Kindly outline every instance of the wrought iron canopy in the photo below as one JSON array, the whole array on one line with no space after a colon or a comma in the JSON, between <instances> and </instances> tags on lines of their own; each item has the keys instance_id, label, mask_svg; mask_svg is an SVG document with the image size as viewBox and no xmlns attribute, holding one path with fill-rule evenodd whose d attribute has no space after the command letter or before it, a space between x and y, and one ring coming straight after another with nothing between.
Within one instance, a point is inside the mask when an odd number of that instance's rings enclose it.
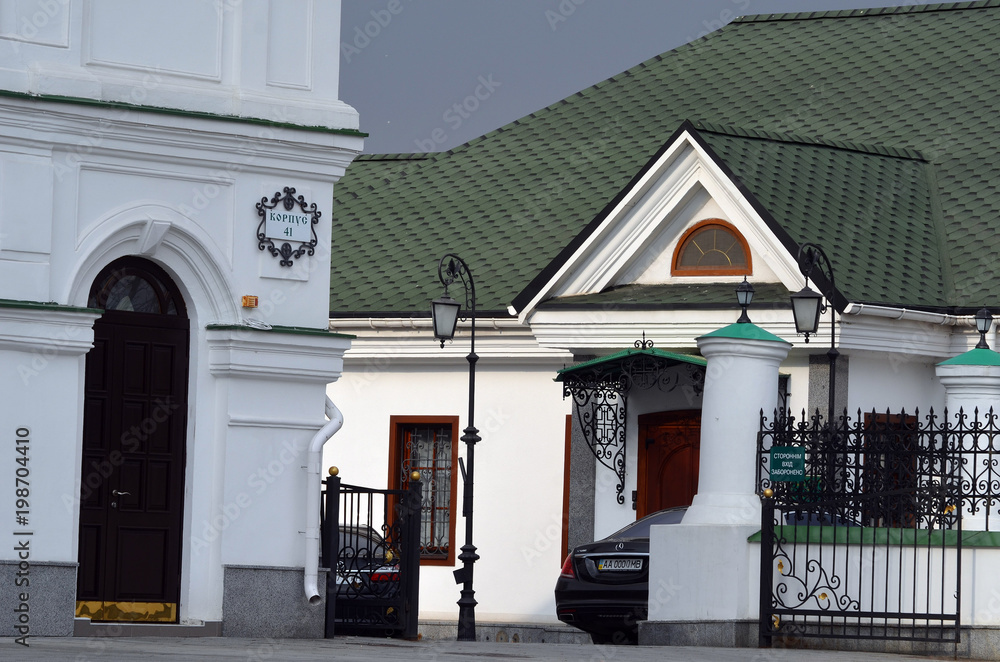
<instances>
[{"instance_id":1,"label":"wrought iron canopy","mask_svg":"<svg viewBox=\"0 0 1000 662\"><path fill-rule=\"evenodd\" d=\"M614 472L618 479L616 488L618 504L624 503L625 472L625 443L627 395L632 388L649 389L655 387L664 392L672 391L683 383L695 393L701 394L707 362L703 357L655 349L644 336L642 341L636 341L634 349L627 349L608 356L587 361L559 371L555 380L563 383L563 397L572 396L580 414L580 421L586 443L599 462ZM688 369L685 381L680 372L670 368L685 365Z\"/></svg>"},{"instance_id":2,"label":"wrought iron canopy","mask_svg":"<svg viewBox=\"0 0 1000 662\"><path fill-rule=\"evenodd\" d=\"M668 369L681 364L687 364L703 368L708 364L704 358L693 355L671 352L652 347L652 341L637 342L637 348L623 350L611 355L590 360L558 371L555 380L564 384L564 391L568 388L611 388L623 394L633 387L644 388L659 386L665 390L672 386L663 380L669 381Z\"/></svg>"}]
</instances>

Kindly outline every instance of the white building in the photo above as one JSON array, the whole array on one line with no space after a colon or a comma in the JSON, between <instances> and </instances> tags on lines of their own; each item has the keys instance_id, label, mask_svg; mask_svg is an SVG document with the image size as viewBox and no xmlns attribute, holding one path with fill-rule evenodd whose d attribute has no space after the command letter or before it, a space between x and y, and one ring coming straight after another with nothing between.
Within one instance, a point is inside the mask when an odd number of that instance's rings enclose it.
<instances>
[{"instance_id":1,"label":"white building","mask_svg":"<svg viewBox=\"0 0 1000 662\"><path fill-rule=\"evenodd\" d=\"M764 391L794 412L828 407L830 316L809 345L795 333L788 297L806 282L797 262L803 245L816 244L828 255L833 269L816 269L809 283L830 294L837 333L835 411L942 410L948 397L934 367L977 343L972 316L983 305L998 309L993 283L996 273L996 135L977 111L1000 100L990 48L1000 12L988 2L869 10L747 17L446 153L360 157L334 194L338 229L331 285L331 330L358 336L345 358L345 377L328 391L351 415L324 457L351 483L398 485L406 435L435 434L455 446L466 422L468 325L442 351L430 333L429 301L442 293L437 262L446 252L460 255L474 274L477 298L477 426L483 428L476 458L476 595L479 622L556 622L552 589L567 548L606 535L642 514L695 497L706 469L728 458L707 455L702 405L703 372L697 339L737 320L735 289L745 278L757 289L749 317L780 342L793 343L771 383L747 386L756 396ZM426 619L456 618L453 550L463 540L463 521L454 509L437 523L458 526L431 546L450 550L447 558L428 558L422 570L421 611ZM624 376L623 398L605 402L600 424L588 418L600 388L577 410L562 388L573 373L606 386ZM749 622L756 617L755 586L744 572L738 613L683 618ZM651 356L653 388L639 388L628 361ZM439 467L446 491L461 491L461 479L454 468ZM738 493L754 497L756 468L750 463Z\"/></svg>"},{"instance_id":2,"label":"white building","mask_svg":"<svg viewBox=\"0 0 1000 662\"><path fill-rule=\"evenodd\" d=\"M149 621L187 626L203 633L322 637L323 610L308 604L302 573L316 566L307 559L306 484L306 446L325 423L325 384L337 380L350 338L326 330L333 185L363 145L356 112L338 99L338 62L339 2L277 0L144 2L74 0L6 3L0 8L0 360L5 377L0 421L10 444L0 479L4 544L0 559L0 621L4 635L70 635L75 616L114 622Z\"/></svg>"}]
</instances>

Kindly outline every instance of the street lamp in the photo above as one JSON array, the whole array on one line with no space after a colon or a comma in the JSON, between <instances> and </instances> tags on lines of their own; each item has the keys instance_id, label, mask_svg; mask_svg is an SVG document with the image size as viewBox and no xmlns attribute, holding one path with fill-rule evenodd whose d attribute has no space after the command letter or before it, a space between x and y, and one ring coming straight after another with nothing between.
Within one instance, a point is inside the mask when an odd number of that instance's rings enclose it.
<instances>
[{"instance_id":1,"label":"street lamp","mask_svg":"<svg viewBox=\"0 0 1000 662\"><path fill-rule=\"evenodd\" d=\"M815 334L818 330L820 314L829 309L831 313L831 344L827 354L829 361L828 425L834 426L835 406L836 362L840 352L836 349L835 332L835 323L836 311L833 303L836 290L832 268L828 258L820 247L811 243L801 245L797 258L800 271L806 279L805 287L790 296L797 333L804 333L808 344L809 334ZM826 294L826 304L822 305L822 295L809 287L809 279L817 265L826 277L828 288Z\"/></svg>"},{"instance_id":2,"label":"street lamp","mask_svg":"<svg viewBox=\"0 0 1000 662\"><path fill-rule=\"evenodd\" d=\"M474 597L473 580L474 562L480 558L472 541L473 524L474 456L475 444L481 440L474 423L475 367L478 357L475 353L475 320L476 302L474 281L471 272L465 262L456 255L448 253L441 258L438 269L439 278L445 289L444 296L432 301L432 318L435 336L444 347L444 342L454 337L460 306L458 302L448 296L448 287L457 281L461 282L465 290L466 308L470 312L471 328L470 352L467 357L469 368L468 426L464 430L461 439L467 446L467 466L463 466L459 460L464 480L463 513L466 523L465 543L458 558L463 562L463 567L454 571L455 582L463 585L459 602L458 641L476 641L475 610L477 603Z\"/></svg>"},{"instance_id":3,"label":"street lamp","mask_svg":"<svg viewBox=\"0 0 1000 662\"><path fill-rule=\"evenodd\" d=\"M986 307L979 310L975 316L976 327L981 336L979 341L975 348L980 349L989 349L989 345L986 341L985 336L989 331L992 323L992 316L990 312Z\"/></svg>"},{"instance_id":4,"label":"street lamp","mask_svg":"<svg viewBox=\"0 0 1000 662\"><path fill-rule=\"evenodd\" d=\"M737 287L736 292L738 303L742 308L742 314L736 323L752 323L747 314L747 309L752 301L755 291L752 285L750 284L745 276L743 282Z\"/></svg>"}]
</instances>

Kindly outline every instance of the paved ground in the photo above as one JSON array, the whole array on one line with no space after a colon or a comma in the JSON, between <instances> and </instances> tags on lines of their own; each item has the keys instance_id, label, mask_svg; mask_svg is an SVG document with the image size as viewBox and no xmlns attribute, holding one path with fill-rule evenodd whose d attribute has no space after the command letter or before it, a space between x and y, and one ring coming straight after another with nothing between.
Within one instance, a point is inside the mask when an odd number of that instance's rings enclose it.
<instances>
[{"instance_id":1,"label":"paved ground","mask_svg":"<svg viewBox=\"0 0 1000 662\"><path fill-rule=\"evenodd\" d=\"M319 661L364 662L424 661L431 662L468 662L472 660L532 660L561 662L899 662L948 659L883 654L793 650L725 649L668 647L648 647L437 641L412 642L349 637L330 640L295 640L198 638L29 638L29 648L16 644L12 639L0 639L0 660L13 662L41 660L48 662L157 662L163 660L194 662L209 660L260 662L266 661L293 662Z\"/></svg>"}]
</instances>

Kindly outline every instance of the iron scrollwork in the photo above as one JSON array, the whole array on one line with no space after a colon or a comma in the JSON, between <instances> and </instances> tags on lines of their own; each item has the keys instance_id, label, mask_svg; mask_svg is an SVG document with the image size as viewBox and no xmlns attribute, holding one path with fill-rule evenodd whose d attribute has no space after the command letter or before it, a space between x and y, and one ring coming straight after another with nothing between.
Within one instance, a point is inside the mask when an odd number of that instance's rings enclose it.
<instances>
[{"instance_id":1,"label":"iron scrollwork","mask_svg":"<svg viewBox=\"0 0 1000 662\"><path fill-rule=\"evenodd\" d=\"M307 203L302 195L295 196L296 191L295 187L284 187L283 192L276 192L273 197L269 199L265 196L256 204L256 210L261 219L257 229L258 248L262 251L267 249L273 257L280 257L280 265L284 267L292 267L294 259L298 259L307 254L313 256L318 242L315 227L318 223L322 213L317 209L316 203ZM299 242L298 248L294 248L290 242L282 242L280 246L276 246L272 238L267 236L265 228L268 211L276 209L280 203L287 212L292 212L297 206L301 209L301 213L309 217L309 226L311 237L309 241Z\"/></svg>"},{"instance_id":2,"label":"iron scrollwork","mask_svg":"<svg viewBox=\"0 0 1000 662\"><path fill-rule=\"evenodd\" d=\"M874 411L848 416L846 410L831 423L818 411L796 417L786 410L774 412L770 421L761 413L757 464L758 491L762 496L760 635L766 646L774 636L886 639L959 642L960 630L962 535L965 517L977 528L990 531L998 483L995 458L1000 449L1000 432L994 411L938 415L934 413ZM770 451L774 447L803 449L804 477L796 482L772 477ZM898 581L906 572L911 574L908 582Z\"/></svg>"},{"instance_id":3,"label":"iron scrollwork","mask_svg":"<svg viewBox=\"0 0 1000 662\"><path fill-rule=\"evenodd\" d=\"M625 472L626 391L625 380L619 377L591 383L573 381L564 383L563 397L572 396L582 418L582 427L587 445L600 463L615 473L618 479L616 487L616 499L619 504L624 504Z\"/></svg>"}]
</instances>

